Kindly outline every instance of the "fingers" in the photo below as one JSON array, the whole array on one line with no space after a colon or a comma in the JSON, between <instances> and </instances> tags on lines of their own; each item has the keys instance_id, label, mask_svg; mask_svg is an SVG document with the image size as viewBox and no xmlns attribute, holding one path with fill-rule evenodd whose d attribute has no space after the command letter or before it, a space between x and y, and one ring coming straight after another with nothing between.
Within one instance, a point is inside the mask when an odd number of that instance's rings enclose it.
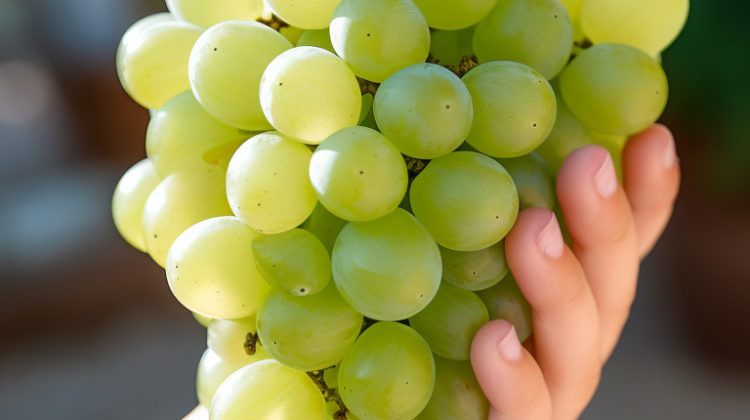
<instances>
[{"instance_id":1,"label":"fingers","mask_svg":"<svg viewBox=\"0 0 750 420\"><path fill-rule=\"evenodd\" d=\"M582 269L571 250L564 244L557 220L551 211L544 209L529 209L521 213L513 229L506 239L506 252L507 260L521 290L532 307L536 358L541 368L550 393L553 410L553 418L568 419L577 417L590 399L598 383L601 369L599 327L596 306Z\"/></svg>"},{"instance_id":2,"label":"fingers","mask_svg":"<svg viewBox=\"0 0 750 420\"><path fill-rule=\"evenodd\" d=\"M664 125L656 124L645 131L631 138L626 145L623 155L624 183L633 213L638 238L639 254L641 258L648 254L660 236L671 216L680 183L680 171L673 138L671 133Z\"/></svg>"},{"instance_id":3,"label":"fingers","mask_svg":"<svg viewBox=\"0 0 750 420\"><path fill-rule=\"evenodd\" d=\"M208 420L209 416L209 412L208 412L207 408L199 404L193 411L183 418L183 420Z\"/></svg>"},{"instance_id":4,"label":"fingers","mask_svg":"<svg viewBox=\"0 0 750 420\"><path fill-rule=\"evenodd\" d=\"M577 149L565 160L558 176L557 187L559 202L572 238L575 254L580 262L595 298L598 309L602 339L601 358L605 361L614 347L629 313L635 294L639 263L639 253L635 225L628 199L618 182L612 160L608 152L602 147L591 145Z\"/></svg>"},{"instance_id":5,"label":"fingers","mask_svg":"<svg viewBox=\"0 0 750 420\"><path fill-rule=\"evenodd\" d=\"M471 350L471 361L478 381L493 408L488 420L549 420L551 413L550 397L539 367L527 350L523 348L519 342L516 331L510 323L504 320L494 320L483 326L475 336Z\"/></svg>"}]
</instances>

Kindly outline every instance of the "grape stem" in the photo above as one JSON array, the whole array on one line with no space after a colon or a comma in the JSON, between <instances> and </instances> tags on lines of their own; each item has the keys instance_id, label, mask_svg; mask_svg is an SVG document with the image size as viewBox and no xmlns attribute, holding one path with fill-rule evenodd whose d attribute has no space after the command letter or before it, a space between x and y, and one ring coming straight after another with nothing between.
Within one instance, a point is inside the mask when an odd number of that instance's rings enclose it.
<instances>
[{"instance_id":1,"label":"grape stem","mask_svg":"<svg viewBox=\"0 0 750 420\"><path fill-rule=\"evenodd\" d=\"M256 21L270 27L275 30L279 32L282 28L290 26L290 25L279 18L276 15L272 14L270 18L266 19L262 18L258 18Z\"/></svg>"},{"instance_id":2,"label":"grape stem","mask_svg":"<svg viewBox=\"0 0 750 420\"><path fill-rule=\"evenodd\" d=\"M252 356L256 354L256 346L259 341L259 337L257 333L253 333L249 332L246 336L245 343L244 341L243 347L245 351L248 355Z\"/></svg>"},{"instance_id":3,"label":"grape stem","mask_svg":"<svg viewBox=\"0 0 750 420\"><path fill-rule=\"evenodd\" d=\"M440 65L446 68L458 76L459 78L463 76L467 73L473 68L479 65L477 57L472 55L471 57L464 55L457 66L453 65L441 64L439 60L435 58L431 55L429 55L426 62Z\"/></svg>"},{"instance_id":4,"label":"grape stem","mask_svg":"<svg viewBox=\"0 0 750 420\"><path fill-rule=\"evenodd\" d=\"M326 401L335 401L339 408L340 409L333 414L333 420L346 420L348 411L337 389L328 387L324 378L324 373L325 369L307 372L308 375L318 387L323 395Z\"/></svg>"}]
</instances>

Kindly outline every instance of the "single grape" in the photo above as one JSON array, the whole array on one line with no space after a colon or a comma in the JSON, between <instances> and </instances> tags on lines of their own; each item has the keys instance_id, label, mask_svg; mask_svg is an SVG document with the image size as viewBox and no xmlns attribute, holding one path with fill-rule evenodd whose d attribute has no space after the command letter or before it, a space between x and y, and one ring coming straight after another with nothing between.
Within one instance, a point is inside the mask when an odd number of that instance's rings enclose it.
<instances>
[{"instance_id":1,"label":"single grape","mask_svg":"<svg viewBox=\"0 0 750 420\"><path fill-rule=\"evenodd\" d=\"M498 283L508 274L509 270L505 255L504 240L489 247L476 251L464 252L451 250L446 248L440 247L443 266L443 280L448 283L460 288L471 291L476 291L488 288Z\"/></svg>"},{"instance_id":2,"label":"single grape","mask_svg":"<svg viewBox=\"0 0 750 420\"><path fill-rule=\"evenodd\" d=\"M431 161L412 183L410 191L410 203L415 216L425 226L437 243L446 248L458 251L475 251L486 248L502 240L514 224L518 213L518 196L516 188L508 172L497 162L491 158L475 152L456 152Z\"/></svg>"},{"instance_id":3,"label":"single grape","mask_svg":"<svg viewBox=\"0 0 750 420\"><path fill-rule=\"evenodd\" d=\"M381 131L403 154L420 159L431 159L446 155L456 149L467 137L472 125L473 114L472 99L467 88L457 76L442 66L429 63L421 63L412 65L396 72L381 85L376 93L374 105L374 116Z\"/></svg>"},{"instance_id":4,"label":"single grape","mask_svg":"<svg viewBox=\"0 0 750 420\"><path fill-rule=\"evenodd\" d=\"M375 221L349 223L340 233L334 248L332 260L334 281L345 300L365 316L380 320L398 320L407 318L421 311L434 298L440 283L442 269L438 247L425 228L409 213L401 209L397 209L388 215Z\"/></svg>"},{"instance_id":5,"label":"single grape","mask_svg":"<svg viewBox=\"0 0 750 420\"><path fill-rule=\"evenodd\" d=\"M209 348L203 354L198 365L196 377L196 388L199 404L209 407L212 399L216 391L224 380L230 375L242 367L260 360L270 359L270 356L266 353L259 354L256 356L248 356L238 359L226 359L221 357Z\"/></svg>"},{"instance_id":6,"label":"single grape","mask_svg":"<svg viewBox=\"0 0 750 420\"><path fill-rule=\"evenodd\" d=\"M428 25L418 8L409 0L343 0L335 10L330 27L330 37L336 53L347 62L358 76L374 82L382 82L395 72L412 64L424 62L429 54L430 35Z\"/></svg>"},{"instance_id":7,"label":"single grape","mask_svg":"<svg viewBox=\"0 0 750 420\"><path fill-rule=\"evenodd\" d=\"M279 33L283 35L292 45L296 45L300 37L305 30L294 26L284 26L279 29Z\"/></svg>"},{"instance_id":8,"label":"single grape","mask_svg":"<svg viewBox=\"0 0 750 420\"><path fill-rule=\"evenodd\" d=\"M395 420L411 419L418 415L428 403L433 390L435 379L435 363L427 343L417 332L405 325L393 322L379 322L369 327L359 338L343 359L339 368L339 392L348 409L357 416L364 419Z\"/></svg>"},{"instance_id":9,"label":"single grape","mask_svg":"<svg viewBox=\"0 0 750 420\"><path fill-rule=\"evenodd\" d=\"M294 26L305 29L321 29L328 28L335 9L342 0L265 0L265 2L272 11L284 21Z\"/></svg>"},{"instance_id":10,"label":"single grape","mask_svg":"<svg viewBox=\"0 0 750 420\"><path fill-rule=\"evenodd\" d=\"M250 360L252 361L266 359L271 357L268 353L259 343L255 342L253 335L257 332L256 323L256 316L254 315L245 318L229 320L215 319L209 325L207 331L207 346L221 358L228 361L245 360Z\"/></svg>"},{"instance_id":11,"label":"single grape","mask_svg":"<svg viewBox=\"0 0 750 420\"><path fill-rule=\"evenodd\" d=\"M441 357L435 357L436 374L434 391L428 404L415 420L472 420L487 419L490 406L476 379L470 361L456 361L445 359Z\"/></svg>"},{"instance_id":12,"label":"single grape","mask_svg":"<svg viewBox=\"0 0 750 420\"><path fill-rule=\"evenodd\" d=\"M431 31L430 55L439 65L458 67L464 57L471 57L474 55L473 46L473 40L474 26L468 28L456 31L440 30L435 30Z\"/></svg>"},{"instance_id":13,"label":"single grape","mask_svg":"<svg viewBox=\"0 0 750 420\"><path fill-rule=\"evenodd\" d=\"M125 57L125 51L133 44L141 42L142 37L145 30L153 25L163 22L168 22L175 21L175 17L171 13L163 12L147 16L139 20L129 27L122 37L116 52L116 68L119 80L124 83L124 70L123 65ZM123 85L124 89L128 92L129 88Z\"/></svg>"},{"instance_id":14,"label":"single grape","mask_svg":"<svg viewBox=\"0 0 750 420\"><path fill-rule=\"evenodd\" d=\"M207 328L209 326L213 319L211 318L197 313L191 312L196 322L197 322L202 326Z\"/></svg>"},{"instance_id":15,"label":"single grape","mask_svg":"<svg viewBox=\"0 0 750 420\"><path fill-rule=\"evenodd\" d=\"M143 213L146 202L149 196L161 180L154 167L153 161L147 158L140 161L127 170L116 186L112 201L112 212L115 225L119 233L130 245L143 252L147 251L143 227Z\"/></svg>"},{"instance_id":16,"label":"single grape","mask_svg":"<svg viewBox=\"0 0 750 420\"><path fill-rule=\"evenodd\" d=\"M208 28L218 23L233 20L255 20L261 17L263 13L263 0L213 0L209 1L201 0L166 0L167 7L171 13L180 19L204 28Z\"/></svg>"},{"instance_id":17,"label":"single grape","mask_svg":"<svg viewBox=\"0 0 750 420\"><path fill-rule=\"evenodd\" d=\"M580 12L582 0L559 0L562 5L566 8L570 17L572 25L573 25L574 37L575 40L579 41L583 40L585 36L582 30Z\"/></svg>"},{"instance_id":18,"label":"single grape","mask_svg":"<svg viewBox=\"0 0 750 420\"><path fill-rule=\"evenodd\" d=\"M358 122L361 126L363 122L372 112L374 102L374 98L373 94L369 93L362 94L362 104L360 112L359 120Z\"/></svg>"},{"instance_id":19,"label":"single grape","mask_svg":"<svg viewBox=\"0 0 750 420\"><path fill-rule=\"evenodd\" d=\"M499 161L511 176L518 190L519 200L521 210L537 207L552 210L556 204L556 188L554 178L550 168L544 160L537 154L533 152L521 157L510 159L501 159Z\"/></svg>"},{"instance_id":20,"label":"single grape","mask_svg":"<svg viewBox=\"0 0 750 420\"><path fill-rule=\"evenodd\" d=\"M302 228L313 233L324 245L329 254L332 254L335 242L340 232L348 222L335 216L331 213L319 202L318 203L310 216L302 225Z\"/></svg>"},{"instance_id":21,"label":"single grape","mask_svg":"<svg viewBox=\"0 0 750 420\"><path fill-rule=\"evenodd\" d=\"M531 308L519 288L511 273L506 278L496 285L488 289L476 293L485 304L489 313L490 319L503 319L513 324L520 341L523 342L532 334L532 325Z\"/></svg>"},{"instance_id":22,"label":"single grape","mask_svg":"<svg viewBox=\"0 0 750 420\"><path fill-rule=\"evenodd\" d=\"M357 126L342 129L331 135L316 149L309 166L309 178L320 202L334 215L350 221L365 221L377 219L386 215L396 208L406 192L408 181L408 174L403 158L396 147L383 135L369 128Z\"/></svg>"},{"instance_id":23,"label":"single grape","mask_svg":"<svg viewBox=\"0 0 750 420\"><path fill-rule=\"evenodd\" d=\"M261 80L260 91L260 100L263 111L269 122L280 132L296 140L311 144L319 144L330 135L342 128L357 125L361 107L361 94L359 85L351 69L340 58L325 50L315 47L296 47L281 54L268 65Z\"/></svg>"},{"instance_id":24,"label":"single grape","mask_svg":"<svg viewBox=\"0 0 750 420\"><path fill-rule=\"evenodd\" d=\"M499 0L465 0L461 1L447 0L414 0L414 2L423 14L429 26L433 28L445 30L456 30L469 27L477 23L489 13Z\"/></svg>"},{"instance_id":25,"label":"single grape","mask_svg":"<svg viewBox=\"0 0 750 420\"><path fill-rule=\"evenodd\" d=\"M309 46L321 48L335 54L335 51L331 42L330 36L328 28L324 29L316 30L307 30L302 33L298 39L296 46Z\"/></svg>"},{"instance_id":26,"label":"single grape","mask_svg":"<svg viewBox=\"0 0 750 420\"><path fill-rule=\"evenodd\" d=\"M557 100L558 106L555 125L546 140L534 151L550 166L552 173L556 176L562 164L569 154L576 149L585 145L593 143L589 133L570 111L564 101L561 98Z\"/></svg>"}]
</instances>

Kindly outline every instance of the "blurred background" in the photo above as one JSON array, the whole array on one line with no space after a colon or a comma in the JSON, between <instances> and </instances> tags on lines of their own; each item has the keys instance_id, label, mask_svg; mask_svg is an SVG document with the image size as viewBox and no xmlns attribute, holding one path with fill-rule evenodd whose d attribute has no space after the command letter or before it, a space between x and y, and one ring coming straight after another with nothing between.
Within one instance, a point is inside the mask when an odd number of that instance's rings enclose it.
<instances>
[{"instance_id":1,"label":"blurred background","mask_svg":"<svg viewBox=\"0 0 750 420\"><path fill-rule=\"evenodd\" d=\"M172 298L162 270L119 238L110 219L110 198L120 174L144 156L144 136L149 114L131 101L120 87L114 66L115 49L124 30L139 17L165 9L162 0L0 0L0 419L117 420L177 420L195 405L194 372L205 345L205 330ZM662 56L671 84L671 99L663 121L674 131L684 173L684 184L672 224L653 254L644 262L638 298L620 345L605 369L601 387L583 419L750 419L750 99L750 30L747 25L748 3L737 0L693 0L689 21L680 39Z\"/></svg>"}]
</instances>

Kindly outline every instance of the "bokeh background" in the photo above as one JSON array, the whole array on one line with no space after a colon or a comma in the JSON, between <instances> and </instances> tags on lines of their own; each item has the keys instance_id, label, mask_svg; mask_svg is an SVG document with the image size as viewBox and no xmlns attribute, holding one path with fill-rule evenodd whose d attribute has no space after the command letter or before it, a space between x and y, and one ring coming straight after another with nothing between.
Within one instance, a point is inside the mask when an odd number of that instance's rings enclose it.
<instances>
[{"instance_id":1,"label":"bokeh background","mask_svg":"<svg viewBox=\"0 0 750 420\"><path fill-rule=\"evenodd\" d=\"M119 238L110 220L110 198L118 177L144 154L144 137L148 116L121 90L114 67L114 54L120 35L139 17L165 9L161 0L0 0L0 419L117 420L177 420L195 405L194 371L205 344L205 332L171 296L162 270ZM750 6L741 0L693 0L690 19L680 39L662 57L671 82L671 100L663 120L675 133L684 172L684 184L673 221L654 253L644 262L638 298L620 345L605 370L602 385L583 419L750 419L750 77L750 32L747 22Z\"/></svg>"}]
</instances>

